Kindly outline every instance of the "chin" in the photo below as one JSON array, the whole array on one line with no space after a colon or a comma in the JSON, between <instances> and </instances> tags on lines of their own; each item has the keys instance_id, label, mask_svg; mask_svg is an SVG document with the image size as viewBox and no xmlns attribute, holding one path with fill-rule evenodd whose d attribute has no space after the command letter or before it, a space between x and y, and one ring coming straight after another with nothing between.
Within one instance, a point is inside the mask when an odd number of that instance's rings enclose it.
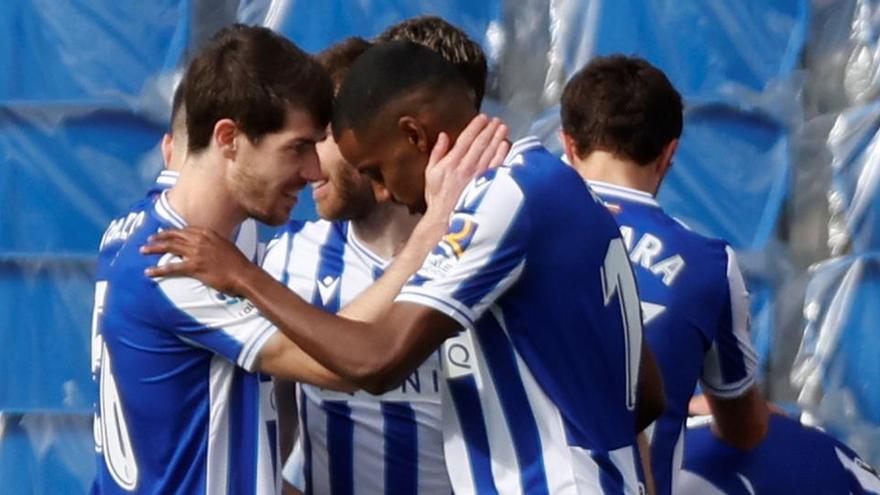
<instances>
[{"instance_id":1,"label":"chin","mask_svg":"<svg viewBox=\"0 0 880 495\"><path fill-rule=\"evenodd\" d=\"M260 222L269 226L275 227L283 225L288 221L292 210L287 210L286 212L272 213L267 213L251 214L250 217Z\"/></svg>"}]
</instances>

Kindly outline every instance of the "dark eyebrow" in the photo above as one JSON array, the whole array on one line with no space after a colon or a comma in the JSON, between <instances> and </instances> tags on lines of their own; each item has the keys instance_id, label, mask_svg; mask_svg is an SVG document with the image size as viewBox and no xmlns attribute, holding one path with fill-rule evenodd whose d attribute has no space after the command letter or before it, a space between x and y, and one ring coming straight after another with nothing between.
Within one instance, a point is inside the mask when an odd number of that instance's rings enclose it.
<instances>
[{"instance_id":1,"label":"dark eyebrow","mask_svg":"<svg viewBox=\"0 0 880 495\"><path fill-rule=\"evenodd\" d=\"M285 147L296 147L305 144L314 144L317 142L315 139L307 137L297 137L291 139L285 143Z\"/></svg>"}]
</instances>

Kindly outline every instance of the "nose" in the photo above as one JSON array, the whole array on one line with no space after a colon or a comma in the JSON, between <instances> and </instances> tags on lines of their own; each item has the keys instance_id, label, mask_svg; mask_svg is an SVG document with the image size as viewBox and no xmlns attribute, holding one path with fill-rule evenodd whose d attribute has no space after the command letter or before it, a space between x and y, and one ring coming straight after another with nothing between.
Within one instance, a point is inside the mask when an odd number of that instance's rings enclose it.
<instances>
[{"instance_id":1,"label":"nose","mask_svg":"<svg viewBox=\"0 0 880 495\"><path fill-rule=\"evenodd\" d=\"M324 176L321 170L319 157L316 151L313 148L304 159L303 167L301 169L300 174L302 179L308 182L322 180Z\"/></svg>"}]
</instances>

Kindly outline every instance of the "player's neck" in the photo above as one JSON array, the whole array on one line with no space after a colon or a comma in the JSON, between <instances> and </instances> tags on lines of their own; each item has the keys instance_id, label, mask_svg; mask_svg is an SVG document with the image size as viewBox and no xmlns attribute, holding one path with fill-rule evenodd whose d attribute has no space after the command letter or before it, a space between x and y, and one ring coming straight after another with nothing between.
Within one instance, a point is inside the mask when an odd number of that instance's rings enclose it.
<instances>
[{"instance_id":1,"label":"player's neck","mask_svg":"<svg viewBox=\"0 0 880 495\"><path fill-rule=\"evenodd\" d=\"M359 241L377 255L386 260L393 258L404 247L421 215L410 214L405 206L391 203L379 203L366 217L350 222Z\"/></svg>"},{"instance_id":2,"label":"player's neck","mask_svg":"<svg viewBox=\"0 0 880 495\"><path fill-rule=\"evenodd\" d=\"M631 161L621 159L611 153L603 151L593 151L585 158L572 157L572 165L584 179L591 181L597 181L645 192L655 195L660 182L653 172L653 166L641 166Z\"/></svg>"},{"instance_id":3,"label":"player's neck","mask_svg":"<svg viewBox=\"0 0 880 495\"><path fill-rule=\"evenodd\" d=\"M169 191L168 198L171 205L190 226L209 228L222 235L231 239L236 228L246 218L246 214L239 208L231 197L223 183L222 167L209 162L210 158L207 154L194 158L189 158L183 167L176 185Z\"/></svg>"}]
</instances>

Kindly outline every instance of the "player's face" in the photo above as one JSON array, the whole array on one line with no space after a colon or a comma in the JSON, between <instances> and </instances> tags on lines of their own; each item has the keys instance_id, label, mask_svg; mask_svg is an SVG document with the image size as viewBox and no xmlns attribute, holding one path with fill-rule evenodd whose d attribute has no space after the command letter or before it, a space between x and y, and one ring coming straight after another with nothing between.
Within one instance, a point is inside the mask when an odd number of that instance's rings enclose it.
<instances>
[{"instance_id":1,"label":"player's face","mask_svg":"<svg viewBox=\"0 0 880 495\"><path fill-rule=\"evenodd\" d=\"M327 138L317 144L317 152L320 162L322 177L317 181L312 183L313 196L318 214L323 218L329 220L348 220L362 218L376 205L376 199L370 181L367 177L361 174L343 158L338 146L332 135L328 132Z\"/></svg>"},{"instance_id":2,"label":"player's face","mask_svg":"<svg viewBox=\"0 0 880 495\"><path fill-rule=\"evenodd\" d=\"M423 213L427 208L424 191L424 175L428 156L424 153L397 128L381 129L375 127L366 132L356 133L349 129L343 131L338 142L341 153L357 170L375 183L378 187L387 190L393 202L404 205L409 209L410 213Z\"/></svg>"},{"instance_id":3,"label":"player's face","mask_svg":"<svg viewBox=\"0 0 880 495\"><path fill-rule=\"evenodd\" d=\"M308 183L321 177L316 149L316 143L324 138L326 129L315 125L310 115L304 111L292 109L287 114L286 125L280 131L264 135L254 143L243 134L236 136L236 148L235 158L227 171L227 179L232 195L249 216L269 225L281 225L289 218L291 210L296 203L299 191Z\"/></svg>"}]
</instances>

